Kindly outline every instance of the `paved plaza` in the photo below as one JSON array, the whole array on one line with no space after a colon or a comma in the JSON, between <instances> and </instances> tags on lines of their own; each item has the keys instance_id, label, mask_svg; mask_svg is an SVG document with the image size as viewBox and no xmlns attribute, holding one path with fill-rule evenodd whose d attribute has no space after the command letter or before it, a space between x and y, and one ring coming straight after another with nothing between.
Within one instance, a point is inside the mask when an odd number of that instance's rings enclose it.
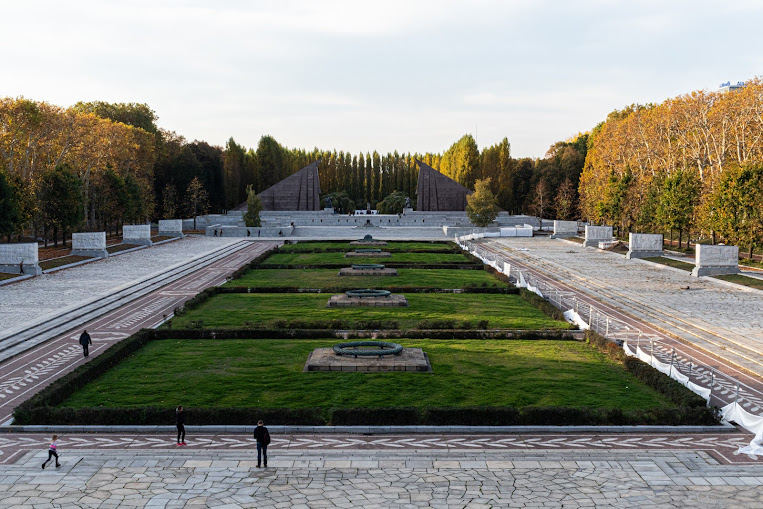
<instances>
[{"instance_id":1,"label":"paved plaza","mask_svg":"<svg viewBox=\"0 0 763 509\"><path fill-rule=\"evenodd\" d=\"M376 507L389 508L604 507L759 508L763 497L763 465L721 464L709 454L701 451L514 451L433 451L411 450L282 450L272 446L267 470L256 468L256 454L252 448L229 450L80 450L62 453L60 468L40 468L45 452L30 452L12 466L0 466L0 508L88 507L97 508L132 507L171 508L181 507L270 508Z\"/></svg>"}]
</instances>

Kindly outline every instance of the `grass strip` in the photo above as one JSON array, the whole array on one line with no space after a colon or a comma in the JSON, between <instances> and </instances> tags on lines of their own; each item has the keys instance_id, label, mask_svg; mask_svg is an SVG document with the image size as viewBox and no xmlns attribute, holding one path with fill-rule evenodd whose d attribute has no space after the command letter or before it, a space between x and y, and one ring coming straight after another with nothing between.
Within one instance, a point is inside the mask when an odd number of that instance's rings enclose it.
<instances>
[{"instance_id":1,"label":"grass strip","mask_svg":"<svg viewBox=\"0 0 763 509\"><path fill-rule=\"evenodd\" d=\"M692 263L685 262L664 257L648 257L643 259L651 262L660 264L683 270L690 272L694 269L695 265Z\"/></svg>"},{"instance_id":2,"label":"grass strip","mask_svg":"<svg viewBox=\"0 0 763 509\"><path fill-rule=\"evenodd\" d=\"M737 274L730 275L724 275L714 276L715 278L752 288L760 290L763 290L763 280L743 275Z\"/></svg>"},{"instance_id":3,"label":"grass strip","mask_svg":"<svg viewBox=\"0 0 763 509\"><path fill-rule=\"evenodd\" d=\"M455 322L458 327L464 327L465 321L473 325L486 321L484 328L541 330L546 329L567 329L571 326L566 322L552 319L517 295L465 294L406 294L410 307L400 308L361 307L349 308L327 308L329 294L219 294L207 299L197 307L173 318L172 323L173 328L282 328L339 328L343 329L392 328L414 329L423 323L423 328L442 328L438 322Z\"/></svg>"}]
</instances>

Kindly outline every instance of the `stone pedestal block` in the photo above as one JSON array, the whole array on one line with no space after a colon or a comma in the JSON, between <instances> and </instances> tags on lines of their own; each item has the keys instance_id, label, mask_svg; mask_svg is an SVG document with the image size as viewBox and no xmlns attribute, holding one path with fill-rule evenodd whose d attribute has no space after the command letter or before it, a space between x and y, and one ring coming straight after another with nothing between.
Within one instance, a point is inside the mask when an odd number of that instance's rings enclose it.
<instances>
[{"instance_id":1,"label":"stone pedestal block","mask_svg":"<svg viewBox=\"0 0 763 509\"><path fill-rule=\"evenodd\" d=\"M39 260L38 255L38 247L37 243L19 243L15 244L0 244L0 272L12 274L23 274L40 275L42 271L38 264Z\"/></svg>"},{"instance_id":2,"label":"stone pedestal block","mask_svg":"<svg viewBox=\"0 0 763 509\"><path fill-rule=\"evenodd\" d=\"M81 233L72 233L72 250L71 254L77 256L83 256L99 258L103 258L108 257L108 252L106 249L106 232L85 232Z\"/></svg>"},{"instance_id":3,"label":"stone pedestal block","mask_svg":"<svg viewBox=\"0 0 763 509\"><path fill-rule=\"evenodd\" d=\"M336 355L332 348L316 348L308 358L303 371L320 371L327 372L332 371L355 372L391 372L396 371L427 372L432 370L428 357L420 348L404 348L400 354L380 357L356 357Z\"/></svg>"},{"instance_id":4,"label":"stone pedestal block","mask_svg":"<svg viewBox=\"0 0 763 509\"><path fill-rule=\"evenodd\" d=\"M599 242L604 241L611 241L613 236L613 229L609 226L595 226L585 225L585 236L584 247L598 247Z\"/></svg>"},{"instance_id":5,"label":"stone pedestal block","mask_svg":"<svg viewBox=\"0 0 763 509\"><path fill-rule=\"evenodd\" d=\"M344 294L332 295L327 303L327 307L408 307L408 302L404 295L398 294L392 294L385 297L371 298L350 297Z\"/></svg>"},{"instance_id":6,"label":"stone pedestal block","mask_svg":"<svg viewBox=\"0 0 763 509\"><path fill-rule=\"evenodd\" d=\"M627 259L638 258L659 257L663 255L663 234L658 234L629 233L629 250L626 255Z\"/></svg>"},{"instance_id":7,"label":"stone pedestal block","mask_svg":"<svg viewBox=\"0 0 763 509\"><path fill-rule=\"evenodd\" d=\"M398 276L398 273L396 269L387 267L375 269L367 268L346 267L341 269L338 273L339 276Z\"/></svg>"},{"instance_id":8,"label":"stone pedestal block","mask_svg":"<svg viewBox=\"0 0 763 509\"><path fill-rule=\"evenodd\" d=\"M127 225L123 226L123 243L128 244L151 246L153 244L151 240L151 230L150 225L146 224L140 225Z\"/></svg>"},{"instance_id":9,"label":"stone pedestal block","mask_svg":"<svg viewBox=\"0 0 763 509\"><path fill-rule=\"evenodd\" d=\"M694 277L732 274L736 274L740 272L738 266L738 246L727 246L696 244L695 267L692 272Z\"/></svg>"},{"instance_id":10,"label":"stone pedestal block","mask_svg":"<svg viewBox=\"0 0 763 509\"><path fill-rule=\"evenodd\" d=\"M567 238L577 236L578 232L578 225L577 221L570 221L554 220L554 232L551 238Z\"/></svg>"},{"instance_id":11,"label":"stone pedestal block","mask_svg":"<svg viewBox=\"0 0 763 509\"><path fill-rule=\"evenodd\" d=\"M184 237L183 230L183 223L181 219L174 219L170 220L159 220L159 229L158 234L161 236L180 237Z\"/></svg>"}]
</instances>

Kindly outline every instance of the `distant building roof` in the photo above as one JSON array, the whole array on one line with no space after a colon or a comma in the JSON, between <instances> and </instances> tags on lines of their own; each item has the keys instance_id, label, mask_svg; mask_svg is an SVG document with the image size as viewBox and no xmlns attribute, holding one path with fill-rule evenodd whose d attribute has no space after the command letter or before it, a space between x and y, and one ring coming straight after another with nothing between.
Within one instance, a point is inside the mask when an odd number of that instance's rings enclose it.
<instances>
[{"instance_id":1,"label":"distant building roof","mask_svg":"<svg viewBox=\"0 0 763 509\"><path fill-rule=\"evenodd\" d=\"M740 81L735 84L731 84L730 80L729 82L722 83L719 88L719 91L724 92L726 92L744 88L745 84L745 82Z\"/></svg>"}]
</instances>

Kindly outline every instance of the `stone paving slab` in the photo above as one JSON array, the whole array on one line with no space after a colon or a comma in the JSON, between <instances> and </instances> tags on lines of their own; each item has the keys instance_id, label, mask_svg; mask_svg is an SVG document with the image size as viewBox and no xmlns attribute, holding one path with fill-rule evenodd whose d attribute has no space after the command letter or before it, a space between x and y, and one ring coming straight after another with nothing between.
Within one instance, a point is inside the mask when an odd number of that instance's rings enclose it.
<instances>
[{"instance_id":1,"label":"stone paving slab","mask_svg":"<svg viewBox=\"0 0 763 509\"><path fill-rule=\"evenodd\" d=\"M82 450L73 455L62 454L61 469L43 470L39 467L47 455L42 451L28 453L13 466L0 466L0 508L53 507L255 507L259 508L380 507L406 508L429 507L712 507L758 508L763 495L763 465L720 465L703 452L663 451L658 453L626 451L544 451L530 455L522 451L342 451L271 451L268 468L257 468L253 449L234 451L193 451L186 449L167 451Z\"/></svg>"}]
</instances>

